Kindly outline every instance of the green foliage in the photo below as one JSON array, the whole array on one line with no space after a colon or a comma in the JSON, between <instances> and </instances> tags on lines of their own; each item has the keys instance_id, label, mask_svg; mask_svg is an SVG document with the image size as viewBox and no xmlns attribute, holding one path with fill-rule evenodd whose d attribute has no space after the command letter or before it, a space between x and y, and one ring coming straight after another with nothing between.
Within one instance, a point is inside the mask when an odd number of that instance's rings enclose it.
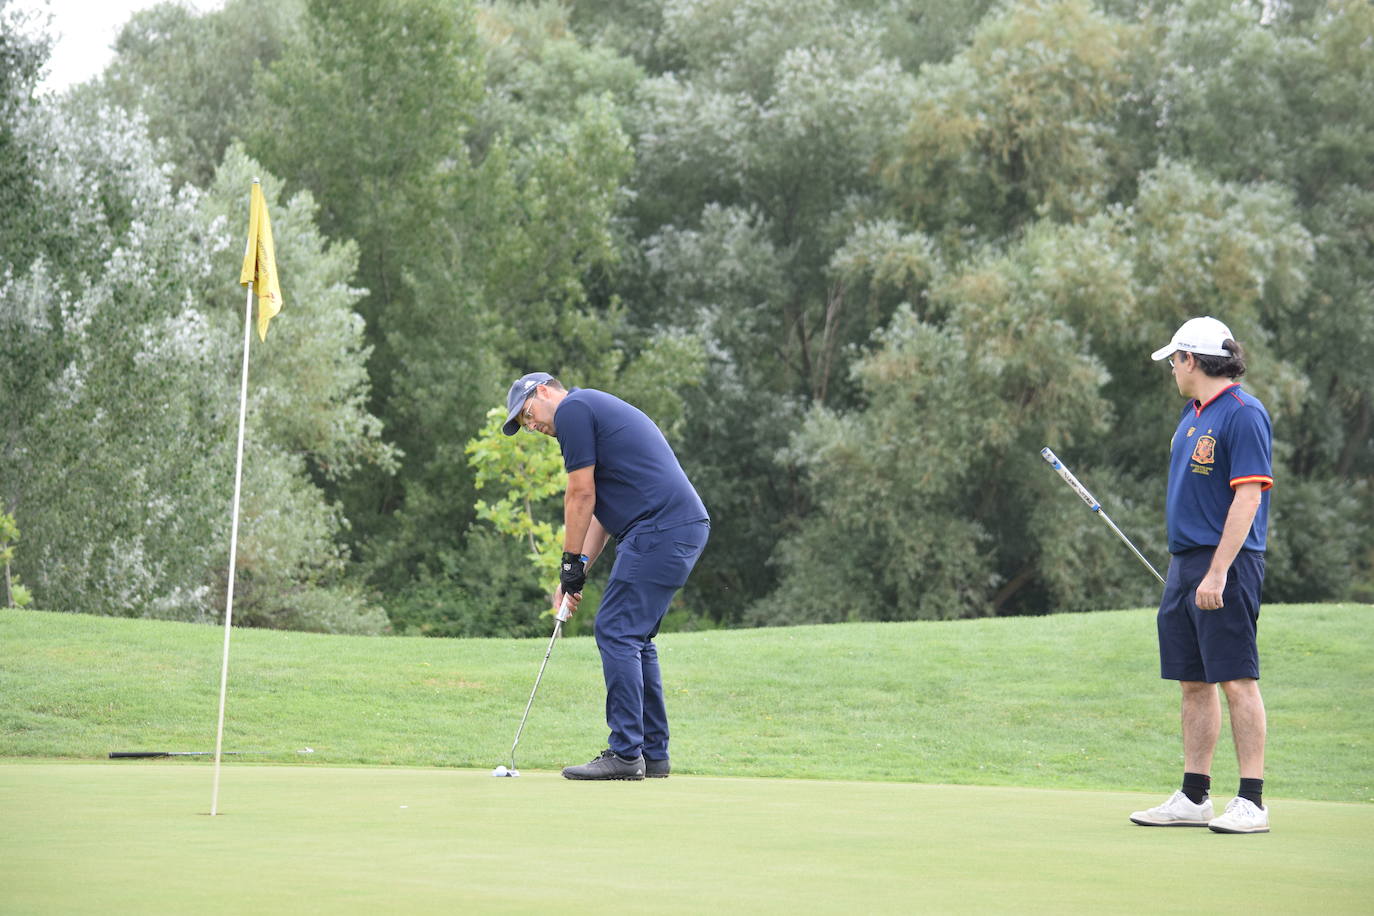
<instances>
[{"instance_id":1,"label":"green foliage","mask_svg":"<svg viewBox=\"0 0 1374 916\"><path fill-rule=\"evenodd\" d=\"M0 606L22 608L28 606L32 600L32 596L20 582L19 577L11 572L11 564L16 552L16 545L20 538L20 532L12 516L0 511L0 562L3 566L4 603Z\"/></svg>"},{"instance_id":2,"label":"green foliage","mask_svg":"<svg viewBox=\"0 0 1374 916\"><path fill-rule=\"evenodd\" d=\"M1246 347L1251 371L1243 381L1280 420L1294 412L1305 393L1304 379L1269 348L1265 315L1273 310L1290 308L1307 294L1313 241L1299 221L1290 197L1280 186L1219 182L1182 163L1166 161L1139 177L1137 198L1127 206L1115 207L1064 238L1072 243L1058 250L1081 272L1067 285L1057 268L1046 267L1060 296L1064 296L1071 320L1092 335L1094 350L1113 371L1108 393L1120 418L1112 440L1097 455L1137 476L1161 473L1159 443L1172 431L1178 410L1169 381L1160 379L1159 366L1144 357L1190 315L1222 315Z\"/></svg>"},{"instance_id":3,"label":"green foliage","mask_svg":"<svg viewBox=\"0 0 1374 916\"><path fill-rule=\"evenodd\" d=\"M998 6L998 0L966 0L960 3L949 3L944 0L901 0L897 2L875 2L854 5L872 6L883 25L883 47L888 54L900 61L907 72L918 73L923 65L945 62L965 47L979 24L992 9Z\"/></svg>"},{"instance_id":4,"label":"green foliage","mask_svg":"<svg viewBox=\"0 0 1374 916\"><path fill-rule=\"evenodd\" d=\"M410 247L418 242L420 253L430 250L422 241L435 216L435 186L463 138L473 102L480 93L481 77L471 6L433 0L308 0L301 37L293 39L257 82L266 109L255 119L247 147L275 173L311 190L320 204L320 226L329 237L355 239L360 245L359 278L370 293L364 313L369 319L403 299L403 271L416 262Z\"/></svg>"},{"instance_id":5,"label":"green foliage","mask_svg":"<svg viewBox=\"0 0 1374 916\"><path fill-rule=\"evenodd\" d=\"M230 394L219 383L209 316L192 292L208 273L212 243L195 217L196 195L173 196L140 124L106 110L90 111L73 105L37 107L21 124L44 194L25 217L38 234L39 257L29 265L9 265L0 296L0 366L4 366L4 500L23 522L29 545L18 566L44 606L111 613L204 618L210 611L208 572L223 514L219 481L230 479L232 466L223 438Z\"/></svg>"},{"instance_id":6,"label":"green foliage","mask_svg":"<svg viewBox=\"0 0 1374 916\"><path fill-rule=\"evenodd\" d=\"M235 151L207 193L188 187L175 194L141 121L79 97L35 108L20 122L20 136L42 167L35 184L44 194L23 217L36 233L36 260L7 266L0 300L0 378L4 383L4 500L24 520L29 546L18 566L48 608L207 621L221 614L232 474L242 310L234 308L250 178L263 170ZM349 310L357 294L346 285L357 255L348 246L328 253L313 226L314 207L307 196L283 204L270 174L264 176L290 308L254 361L240 560L242 622L347 629L350 614L376 633L378 616L355 591L340 587L344 566L338 538L347 521L311 479L346 476L365 464L386 467L394 459L364 407L368 394L360 321ZM309 594L316 587L331 587L336 601Z\"/></svg>"},{"instance_id":7,"label":"green foliage","mask_svg":"<svg viewBox=\"0 0 1374 916\"><path fill-rule=\"evenodd\" d=\"M1295 300L1303 290L1311 247L1286 195L1272 186L1237 187L1206 179L1177 164L1166 163L1142 177L1136 204L1075 227L1037 222L1004 255L991 251L961 270L941 273L918 239L881 234L878 251L847 263L879 288L930 273L922 314L904 308L856 369L868 406L853 412L815 411L797 432L783 457L803 470L815 516L779 545L780 587L751 613L759 621L924 618L1028 611L1048 603L1064 609L1089 609L1104 601L1146 601L1151 583L1130 566L1135 559L1099 534L1034 457L1046 443L1062 453L1082 442L1096 478L1109 482L1118 524L1127 524L1157 559L1163 556L1159 515L1145 510L1164 491L1162 439L1176 413L1156 368L1140 358L1193 311L1224 313L1258 359L1266 356L1258 316L1266 303ZM1255 386L1278 416L1296 407L1302 380L1279 364ZM1110 569L1105 587L1084 574ZM1154 371L1134 379L1132 365Z\"/></svg>"},{"instance_id":8,"label":"green foliage","mask_svg":"<svg viewBox=\"0 0 1374 916\"><path fill-rule=\"evenodd\" d=\"M489 93L472 109L476 124L470 146L459 147L437 187L436 244L406 272L413 303L377 316L394 365L374 362L387 378L386 412L395 422L393 435L407 457L389 495L397 507L365 542L375 580L392 588L404 589L412 576L446 576L471 565L464 559L476 495L463 447L482 428L488 406L500 402L511 379L531 369L545 369L565 378L610 386L627 356L618 349L614 335L621 321L614 303L593 302L588 282L613 266L619 254L612 228L632 158L616 105L601 76L591 76L591 95L552 83L526 96L534 60L555 56L575 72L598 72L601 65L549 23L531 25L518 16L508 31L499 31L498 10L483 15L485 41L501 64L488 69Z\"/></svg>"},{"instance_id":9,"label":"green foliage","mask_svg":"<svg viewBox=\"0 0 1374 916\"><path fill-rule=\"evenodd\" d=\"M467 533L462 553L456 555L454 564L416 578L404 589L388 595L387 611L395 632L406 635L465 638L478 637L547 637L551 627L549 620L549 592L537 584L536 571L517 542L483 524L475 524ZM584 594L583 610L563 626L563 633L570 634L585 630L591 621L591 612L599 602L600 584L590 581Z\"/></svg>"},{"instance_id":10,"label":"green foliage","mask_svg":"<svg viewBox=\"0 0 1374 916\"><path fill-rule=\"evenodd\" d=\"M751 615L759 623L824 622L854 619L923 619L988 614L1000 609L1033 569L1035 531L1027 530L1025 508L1041 470L1031 462L1048 430L1070 440L1104 431L1109 409L1097 391L1107 376L1095 359L1078 356L1073 329L1008 282L1007 265L994 265L951 283L944 295L961 298L946 324L936 327L903 310L879 341L879 349L855 370L870 400L868 409L843 415L817 408L799 429L785 457L803 470L817 519L783 541L777 556L784 570L778 590Z\"/></svg>"},{"instance_id":11,"label":"green foliage","mask_svg":"<svg viewBox=\"0 0 1374 916\"><path fill-rule=\"evenodd\" d=\"M638 355L618 373L618 394L625 400L633 404L655 421L670 442L680 442L685 432L689 395L700 391L708 364L706 344L699 335L678 329L669 328L657 332L639 348Z\"/></svg>"},{"instance_id":12,"label":"green foliage","mask_svg":"<svg viewBox=\"0 0 1374 916\"><path fill-rule=\"evenodd\" d=\"M644 82L632 123L638 152L633 215L642 253L624 295L633 320L641 326L679 328L702 339L708 366L700 388L688 392L680 452L685 466L714 517L731 521L715 527L709 559L688 586L688 600L720 622L737 622L748 603L768 592L773 580L767 557L788 519L804 509L789 478L772 459L807 402L846 403L855 396L847 371L853 348L890 316L897 303L857 294L827 267L852 229L883 209L873 161L899 134L915 81L881 50L882 28L873 17L830 0L789 3L758 0L746 3L676 3L665 6L652 57L666 69Z\"/></svg>"},{"instance_id":13,"label":"green foliage","mask_svg":"<svg viewBox=\"0 0 1374 916\"><path fill-rule=\"evenodd\" d=\"M556 527L548 519L556 516L549 504L553 498L562 494L566 481L560 452L555 440L532 434L507 436L502 431L507 412L499 407L488 410L486 423L478 435L465 448L469 463L475 469L474 488L480 491L489 487L497 493L494 501L479 499L475 505L477 518L491 523L500 534L528 543L527 558L536 572L540 589L551 595L558 586L558 565L556 559L561 555L564 529L561 524Z\"/></svg>"},{"instance_id":14,"label":"green foliage","mask_svg":"<svg viewBox=\"0 0 1374 916\"><path fill-rule=\"evenodd\" d=\"M1088 0L1067 2L1010 4L992 13L977 29L970 46L946 63L925 68L921 74L905 135L884 166L885 179L914 222L927 231L949 235L952 244L971 228L993 239L1037 217L1078 220L1098 210L1124 177L1118 171L1123 152L1114 130L1115 113L1131 76L1126 64L1136 29L1097 12Z\"/></svg>"},{"instance_id":15,"label":"green foliage","mask_svg":"<svg viewBox=\"0 0 1374 916\"><path fill-rule=\"evenodd\" d=\"M348 3L308 3L300 32L255 83L265 109L254 121L247 147L284 180L310 190L320 205L319 224L327 237L358 242L357 279L365 296L357 308L368 323L369 342L376 350L372 373L383 398L390 391L396 358L388 348L388 318L412 305L404 275L435 251L434 229L441 201L437 191L445 171L465 164L454 157L470 120L469 111L480 91L480 62L474 52L475 34L469 5L402 0L354 0Z\"/></svg>"},{"instance_id":16,"label":"green foliage","mask_svg":"<svg viewBox=\"0 0 1374 916\"><path fill-rule=\"evenodd\" d=\"M465 568L482 571L482 579L451 585L447 591L467 596L470 611L441 614L439 618L458 622L421 624L420 631L432 635L530 635L538 630L531 624L553 615L549 600L557 588L565 526L549 521L562 518L561 498L567 482L560 450L555 439L523 432L509 437L500 432L507 413L504 408L491 408L481 431L464 448L474 472L474 487L479 491L495 491L495 500L478 499L475 505L477 519L489 523L498 537L485 537L475 531L469 533L470 553ZM586 585L577 615L564 625L564 632L572 636L589 626L598 608L609 557L601 562L597 577ZM519 565L513 543L528 547Z\"/></svg>"},{"instance_id":17,"label":"green foliage","mask_svg":"<svg viewBox=\"0 0 1374 916\"><path fill-rule=\"evenodd\" d=\"M346 3L308 2L302 24L277 60L254 81L264 108L248 130L247 149L290 185L308 189L320 206L318 222L327 238L356 241L356 270L351 279L363 296L354 307L364 320L370 355L368 368L377 410L388 419L389 437L406 459L396 473L379 466L346 482L330 482L328 492L347 507L353 545L375 569L396 569L402 575L382 578L382 584L398 586L420 565L412 559L418 543L443 543L423 515L413 538L404 537L417 523L398 519L398 511L424 510L427 494L411 494L407 481L425 446L461 446L436 437L432 417L417 418L390 402L394 392L408 393L431 379L396 379L407 362L424 361L429 352L407 352L411 338L397 339L398 327L421 307L406 277L438 261L454 235L444 220L444 181L467 178L462 143L481 92L481 64L471 6L432 0L352 0ZM461 322L462 283L450 283L439 307ZM444 329L431 327L416 350L451 342ZM392 543L382 550L370 542L382 531ZM429 499L453 503L443 491Z\"/></svg>"},{"instance_id":18,"label":"green foliage","mask_svg":"<svg viewBox=\"0 0 1374 916\"><path fill-rule=\"evenodd\" d=\"M265 197L272 217L285 304L264 345L254 341L250 374L250 398L235 615L245 624L338 632L384 632L387 621L370 596L344 581L347 555L342 542L349 523L342 507L315 483L345 479L368 467L387 474L396 468L396 451L382 440L380 421L367 410L371 386L364 367L368 354L362 319L351 310L360 294L347 283L358 262L354 244L328 245L315 227L316 206L308 191L282 201L276 180L235 146L230 149L201 206L200 217L224 235L211 276L222 280L204 289L206 300L225 295L225 278L235 278L242 251L234 244L243 232L246 194L253 177L262 176ZM221 339L241 336L242 310L224 309L215 313Z\"/></svg>"},{"instance_id":19,"label":"green foliage","mask_svg":"<svg viewBox=\"0 0 1374 916\"><path fill-rule=\"evenodd\" d=\"M277 241L278 262L287 304L280 323L274 322L266 344L256 345L251 369L253 418L262 439L309 464L311 471L326 479L347 477L370 465L389 473L395 467L395 449L382 441L380 421L368 412L370 382L365 367L370 351L364 336L364 323L353 310L362 292L348 283L358 267L358 249L352 242L330 244L315 226L319 208L310 192L301 191L288 200L280 192L281 183L235 145L228 152L202 202L200 218L221 234L214 266L203 295L220 296L225 288L234 289L242 254L237 242L245 230L244 199L253 179L261 177ZM242 309L222 315L225 328L241 329Z\"/></svg>"},{"instance_id":20,"label":"green foliage","mask_svg":"<svg viewBox=\"0 0 1374 916\"><path fill-rule=\"evenodd\" d=\"M1367 280L1374 268L1374 240L1369 233L1374 165L1374 106L1366 89L1374 69L1374 8L1359 2L1281 5L1262 14L1256 6L1197 1L1176 6L1157 22L1161 67L1150 91L1158 127L1151 134L1163 150L1238 183L1255 184L1262 180L1283 185L1296 208L1309 252L1302 261L1302 282L1260 287L1259 298L1240 287L1241 300L1257 301L1259 328L1256 333L1286 364L1280 408L1289 414L1278 428L1278 447L1289 456L1297 515L1305 518L1311 504L1304 494L1306 481L1328 480L1359 501L1357 512L1368 513L1368 482L1374 463L1374 379L1363 349L1374 332L1374 291ZM1306 539L1293 525L1279 526L1274 565L1279 593L1289 597L1304 593L1284 574L1287 538ZM1357 532L1352 550L1356 577L1369 580L1374 544L1366 532ZM1296 233L1236 226L1237 238L1269 245L1292 239ZM1347 577L1315 575L1305 587L1319 591ZM1275 515L1285 512L1284 491L1276 490Z\"/></svg>"},{"instance_id":21,"label":"green foliage","mask_svg":"<svg viewBox=\"0 0 1374 916\"><path fill-rule=\"evenodd\" d=\"M478 28L485 54L485 68L488 90L478 115L477 140L480 149L500 135L516 147L555 134L570 111L576 110L579 100L607 98L619 109L631 99L643 75L638 64L601 44L584 44L571 30L568 17L583 12L581 3L573 9L559 2L517 3L497 1L478 9Z\"/></svg>"},{"instance_id":22,"label":"green foliage","mask_svg":"<svg viewBox=\"0 0 1374 916\"><path fill-rule=\"evenodd\" d=\"M288 45L296 39L305 6L301 0L229 0L220 7L200 14L179 3L163 2L134 13L114 41L115 58L97 82L79 89L121 109L141 111L147 118L148 131L162 142L166 157L174 166L174 184L188 182L203 187L210 182L231 143L249 133L263 106L254 84L255 74L280 59Z\"/></svg>"},{"instance_id":23,"label":"green foliage","mask_svg":"<svg viewBox=\"0 0 1374 916\"><path fill-rule=\"evenodd\" d=\"M392 625L386 611L375 603L376 598L357 586L348 583L328 585L299 585L283 582L286 577L277 577L280 584L273 582L274 594L264 596L261 578L256 583L258 594L255 600L240 605L236 594L235 623L239 625L345 635L377 636L392 633Z\"/></svg>"},{"instance_id":24,"label":"green foliage","mask_svg":"<svg viewBox=\"0 0 1374 916\"><path fill-rule=\"evenodd\" d=\"M353 224L365 225L379 216L375 208L398 194L419 192L420 186L387 189L388 182L426 181L426 171L441 157L467 120L463 107L477 90L481 78L479 60L474 57L473 11L468 6L400 0L354 0L348 4L308 2L301 33L259 81L273 119L295 110L294 130L278 134L287 124L269 120L254 137L284 162L296 164L330 191L330 203L324 214L330 230ZM406 129L421 112L437 129L426 133ZM346 126L330 122L343 109L353 113L357 122ZM349 173L364 183L354 186L342 184ZM302 148L302 141L324 143L324 149Z\"/></svg>"},{"instance_id":25,"label":"green foliage","mask_svg":"<svg viewBox=\"0 0 1374 916\"><path fill-rule=\"evenodd\" d=\"M51 40L36 28L37 15L9 9L9 0L0 0L0 238L5 241L7 262L25 263L32 253L24 220L39 192L34 185L31 152L16 130L22 112L30 106L35 88L49 53Z\"/></svg>"},{"instance_id":26,"label":"green foliage","mask_svg":"<svg viewBox=\"0 0 1374 916\"><path fill-rule=\"evenodd\" d=\"M623 395L659 421L716 520L711 546L674 614L681 625L1072 610L1146 601L1150 582L1041 466L1034 453L1051 443L1097 491L1145 552L1162 563L1163 442L1178 413L1171 386L1147 356L1187 316L1211 313L1228 321L1247 349L1247 386L1269 405L1277 434L1269 597L1368 594L1374 583L1374 528L1347 524L1374 512L1374 232L1374 7L1362 0L1243 3L1215 0L971 2L860 0L596 0L576 4L431 0L232 0L208 14L165 4L132 17L104 76L57 101L32 99L50 40L0 2L0 498L24 526L23 577L44 605L89 609L99 588L118 612L213 616L222 586L223 488L232 436L236 277L243 187L256 174L270 191L288 310L255 356L241 587L244 619L267 625L382 628L359 578L384 591L395 630L438 634L537 633L541 591L520 551L477 515L477 474L465 451L514 376L535 369ZM939 486L917 468L956 468Z\"/></svg>"},{"instance_id":27,"label":"green foliage","mask_svg":"<svg viewBox=\"0 0 1374 916\"><path fill-rule=\"evenodd\" d=\"M1368 587L1368 581L1358 583L1361 567L1369 561L1360 554L1368 546L1364 509L1369 500L1366 483L1361 482L1352 487L1337 479L1289 478L1285 475L1277 477L1276 482L1286 480L1282 488L1271 492L1271 548L1266 555L1265 595L1281 596L1308 595L1313 600L1322 600L1330 596L1351 594L1358 584Z\"/></svg>"},{"instance_id":28,"label":"green foliage","mask_svg":"<svg viewBox=\"0 0 1374 916\"><path fill-rule=\"evenodd\" d=\"M28 589L20 582L18 575L10 574L8 586L10 596L11 606L18 608L22 608L27 607L32 604L32 596Z\"/></svg>"},{"instance_id":29,"label":"green foliage","mask_svg":"<svg viewBox=\"0 0 1374 916\"><path fill-rule=\"evenodd\" d=\"M613 266L618 256L611 224L622 201L621 185L632 164L632 152L613 103L606 97L578 100L559 126L536 142L522 147L502 137L483 163L483 190L463 194L462 207L486 232L460 250L482 268L475 278L481 283L483 302L493 317L491 343L514 367L552 366L561 374L604 371L615 322L614 302L601 314L589 308L587 280L594 272Z\"/></svg>"}]
</instances>

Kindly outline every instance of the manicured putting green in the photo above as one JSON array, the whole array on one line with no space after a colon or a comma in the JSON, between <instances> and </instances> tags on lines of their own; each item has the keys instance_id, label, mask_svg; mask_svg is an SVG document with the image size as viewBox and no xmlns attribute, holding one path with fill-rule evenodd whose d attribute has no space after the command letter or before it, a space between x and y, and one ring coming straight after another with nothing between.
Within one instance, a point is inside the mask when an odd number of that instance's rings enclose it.
<instances>
[{"instance_id":1,"label":"manicured putting green","mask_svg":"<svg viewBox=\"0 0 1374 916\"><path fill-rule=\"evenodd\" d=\"M1272 799L1273 834L1226 837L1197 829L1147 829L1129 825L1126 814L1159 800L1136 794L809 780L676 777L639 783L571 783L550 772L527 772L519 779L493 779L487 771L230 765L223 768L219 817L209 818L212 767L202 762L93 764L0 761L0 911L7 913L241 912L704 913L1122 912L1368 913L1374 894L1374 806Z\"/></svg>"}]
</instances>

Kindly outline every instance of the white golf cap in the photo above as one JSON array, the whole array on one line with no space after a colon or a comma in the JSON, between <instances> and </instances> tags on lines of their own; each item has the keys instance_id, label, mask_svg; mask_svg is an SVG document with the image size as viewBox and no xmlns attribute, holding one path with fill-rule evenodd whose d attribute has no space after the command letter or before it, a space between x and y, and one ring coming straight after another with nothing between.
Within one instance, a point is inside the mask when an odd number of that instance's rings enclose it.
<instances>
[{"instance_id":1,"label":"white golf cap","mask_svg":"<svg viewBox=\"0 0 1374 916\"><path fill-rule=\"evenodd\" d=\"M1225 341L1233 338L1227 326L1217 319L1210 317L1197 317L1187 321L1177 330L1169 343L1152 354L1152 359L1156 361L1164 359L1177 351L1216 356L1228 356L1232 354L1223 347Z\"/></svg>"}]
</instances>

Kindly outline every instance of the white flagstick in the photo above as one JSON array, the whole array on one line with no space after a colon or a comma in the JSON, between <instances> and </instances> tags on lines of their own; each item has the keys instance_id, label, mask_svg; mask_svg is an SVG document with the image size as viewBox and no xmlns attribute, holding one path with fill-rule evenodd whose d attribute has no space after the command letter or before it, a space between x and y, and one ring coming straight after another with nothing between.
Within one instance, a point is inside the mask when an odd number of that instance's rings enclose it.
<instances>
[{"instance_id":1,"label":"white flagstick","mask_svg":"<svg viewBox=\"0 0 1374 916\"><path fill-rule=\"evenodd\" d=\"M251 336L253 284L250 280L247 295L242 370L240 411L239 418L235 480L231 528L231 543L224 628L224 642L216 742L212 802L210 815L216 817L222 753L222 743L227 687L227 677L232 619L237 541L247 401L249 354Z\"/></svg>"}]
</instances>

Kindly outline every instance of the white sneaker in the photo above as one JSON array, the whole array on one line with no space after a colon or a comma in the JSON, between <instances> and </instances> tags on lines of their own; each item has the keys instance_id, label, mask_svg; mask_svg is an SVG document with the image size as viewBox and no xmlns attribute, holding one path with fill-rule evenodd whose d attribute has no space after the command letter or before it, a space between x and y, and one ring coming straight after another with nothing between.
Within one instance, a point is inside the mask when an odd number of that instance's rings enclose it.
<instances>
[{"instance_id":1,"label":"white sneaker","mask_svg":"<svg viewBox=\"0 0 1374 916\"><path fill-rule=\"evenodd\" d=\"M1179 789L1162 804L1144 811L1133 812L1129 817L1133 823L1144 826L1206 827L1213 822L1213 810L1210 798L1205 799L1201 804L1195 804Z\"/></svg>"},{"instance_id":2,"label":"white sneaker","mask_svg":"<svg viewBox=\"0 0 1374 916\"><path fill-rule=\"evenodd\" d=\"M1212 831L1220 833L1237 834L1264 833L1269 832L1268 807L1257 806L1247 799L1237 796L1228 803L1223 814L1209 822L1208 826Z\"/></svg>"}]
</instances>

